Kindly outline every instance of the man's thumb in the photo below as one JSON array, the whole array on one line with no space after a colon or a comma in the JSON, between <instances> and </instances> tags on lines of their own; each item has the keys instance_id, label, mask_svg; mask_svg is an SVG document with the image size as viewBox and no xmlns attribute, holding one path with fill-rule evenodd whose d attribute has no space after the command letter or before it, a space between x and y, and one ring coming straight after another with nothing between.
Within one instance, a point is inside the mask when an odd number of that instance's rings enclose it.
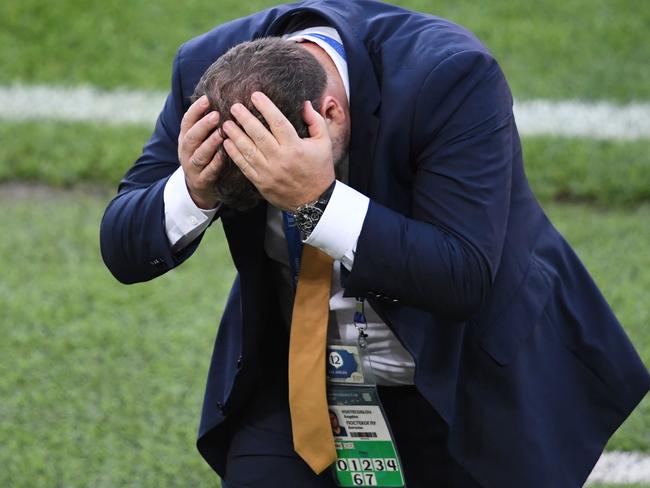
<instances>
[{"instance_id":1,"label":"man's thumb","mask_svg":"<svg viewBox=\"0 0 650 488\"><path fill-rule=\"evenodd\" d=\"M311 102L309 100L304 103L303 118L304 122L307 124L310 137L315 138L319 137L326 132L326 123L324 119L314 108Z\"/></svg>"}]
</instances>

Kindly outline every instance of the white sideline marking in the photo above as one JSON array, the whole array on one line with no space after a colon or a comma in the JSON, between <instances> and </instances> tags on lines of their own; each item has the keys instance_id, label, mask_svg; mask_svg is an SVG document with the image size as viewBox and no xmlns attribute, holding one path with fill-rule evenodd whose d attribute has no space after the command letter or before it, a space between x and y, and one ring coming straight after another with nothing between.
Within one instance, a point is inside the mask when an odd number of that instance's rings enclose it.
<instances>
[{"instance_id":1,"label":"white sideline marking","mask_svg":"<svg viewBox=\"0 0 650 488\"><path fill-rule=\"evenodd\" d=\"M640 453L611 451L603 454L591 474L587 482L587 486L596 482L605 483L615 483L619 484L630 483L639 483L650 482L650 456Z\"/></svg>"},{"instance_id":2,"label":"white sideline marking","mask_svg":"<svg viewBox=\"0 0 650 488\"><path fill-rule=\"evenodd\" d=\"M551 135L565 137L582 137L596 139L613 139L622 140L645 139L650 138L650 103L632 103L624 105L618 105L607 102L585 102L568 100L562 101L536 100L515 102L514 108L515 118L521 135Z\"/></svg>"},{"instance_id":3,"label":"white sideline marking","mask_svg":"<svg viewBox=\"0 0 650 488\"><path fill-rule=\"evenodd\" d=\"M12 121L47 120L98 122L119 125L130 124L152 126L163 105L166 96L165 92L120 90L104 91L88 86L66 88L46 85L12 85L0 87L0 119ZM619 105L607 102L594 102L537 100L517 101L514 109L518 127L522 135L541 135L565 137L583 137L597 139L629 140L650 138L650 103L634 103Z\"/></svg>"},{"instance_id":4,"label":"white sideline marking","mask_svg":"<svg viewBox=\"0 0 650 488\"><path fill-rule=\"evenodd\" d=\"M62 87L43 85L12 85L10 86L0 86L0 119L15 121L53 120L77 122L97 122L115 125L141 125L152 126L163 106L166 96L165 92L119 90L113 91L103 91L90 86Z\"/></svg>"}]
</instances>

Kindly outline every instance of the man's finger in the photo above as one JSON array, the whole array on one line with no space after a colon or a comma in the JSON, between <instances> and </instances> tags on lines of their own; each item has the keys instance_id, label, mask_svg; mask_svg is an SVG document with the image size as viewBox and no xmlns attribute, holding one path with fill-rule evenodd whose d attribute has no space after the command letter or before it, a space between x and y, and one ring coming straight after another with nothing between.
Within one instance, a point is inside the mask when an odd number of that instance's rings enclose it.
<instances>
[{"instance_id":1,"label":"man's finger","mask_svg":"<svg viewBox=\"0 0 650 488\"><path fill-rule=\"evenodd\" d=\"M220 170L223 164L223 159L220 151L216 151L211 161L204 167L200 177L205 177L207 180L214 181L217 179Z\"/></svg>"},{"instance_id":2,"label":"man's finger","mask_svg":"<svg viewBox=\"0 0 650 488\"><path fill-rule=\"evenodd\" d=\"M246 177L254 184L259 181L259 175L255 167L249 163L249 161L245 158L231 139L225 139L223 145L224 149Z\"/></svg>"},{"instance_id":3,"label":"man's finger","mask_svg":"<svg viewBox=\"0 0 650 488\"><path fill-rule=\"evenodd\" d=\"M244 131L232 121L227 121L223 126L224 133L234 144L239 152L246 160L246 161L257 169L261 166L265 164L267 160L265 155L261 151Z\"/></svg>"},{"instance_id":4,"label":"man's finger","mask_svg":"<svg viewBox=\"0 0 650 488\"><path fill-rule=\"evenodd\" d=\"M251 96L251 100L254 105L260 112L263 116L277 142L281 145L294 142L298 138L298 134L293 126L284 115L268 97L261 92L254 92Z\"/></svg>"},{"instance_id":5,"label":"man's finger","mask_svg":"<svg viewBox=\"0 0 650 488\"><path fill-rule=\"evenodd\" d=\"M272 133L242 104L236 103L231 108L231 113L239 123L253 142L265 155L269 155L278 149L278 143Z\"/></svg>"},{"instance_id":6,"label":"man's finger","mask_svg":"<svg viewBox=\"0 0 650 488\"><path fill-rule=\"evenodd\" d=\"M209 103L207 96L203 95L192 104L184 115L181 122L179 138L183 138L189 129L197 123L204 115L206 110L208 109Z\"/></svg>"},{"instance_id":7,"label":"man's finger","mask_svg":"<svg viewBox=\"0 0 650 488\"><path fill-rule=\"evenodd\" d=\"M203 117L191 127L179 141L179 155L182 160L186 159L193 155L196 150L204 143L219 122L219 115L217 111L212 111Z\"/></svg>"},{"instance_id":8,"label":"man's finger","mask_svg":"<svg viewBox=\"0 0 650 488\"><path fill-rule=\"evenodd\" d=\"M307 124L310 137L314 138L318 138L327 133L327 125L324 118L313 108L311 101L306 101L304 105L303 116L303 121Z\"/></svg>"},{"instance_id":9,"label":"man's finger","mask_svg":"<svg viewBox=\"0 0 650 488\"><path fill-rule=\"evenodd\" d=\"M200 171L204 169L211 161L214 157L220 145L224 141L220 131L216 130L197 148L190 158L190 162L194 167Z\"/></svg>"}]
</instances>

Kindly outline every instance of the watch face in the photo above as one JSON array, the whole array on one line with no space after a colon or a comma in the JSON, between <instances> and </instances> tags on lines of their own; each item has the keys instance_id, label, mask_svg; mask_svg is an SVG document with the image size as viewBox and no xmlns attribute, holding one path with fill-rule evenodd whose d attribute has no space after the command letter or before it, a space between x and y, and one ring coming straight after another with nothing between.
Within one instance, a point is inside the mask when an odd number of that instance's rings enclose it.
<instances>
[{"instance_id":1,"label":"watch face","mask_svg":"<svg viewBox=\"0 0 650 488\"><path fill-rule=\"evenodd\" d=\"M300 231L307 235L309 235L318 222L323 213L321 209L312 205L307 205L299 208L295 215L295 219L296 225Z\"/></svg>"}]
</instances>

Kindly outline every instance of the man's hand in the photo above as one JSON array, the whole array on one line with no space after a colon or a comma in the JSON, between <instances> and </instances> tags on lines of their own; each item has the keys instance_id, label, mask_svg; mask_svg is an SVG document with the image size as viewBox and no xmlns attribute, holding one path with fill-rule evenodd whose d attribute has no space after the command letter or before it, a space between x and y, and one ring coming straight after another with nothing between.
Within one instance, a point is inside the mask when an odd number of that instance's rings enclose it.
<instances>
[{"instance_id":1,"label":"man's hand","mask_svg":"<svg viewBox=\"0 0 650 488\"><path fill-rule=\"evenodd\" d=\"M314 201L322 194L335 179L332 145L325 121L309 102L305 102L303 118L308 127L310 138L301 139L291 124L270 99L260 92L254 92L251 97L252 102L262 115L270 127L270 131L248 110L241 104L234 104L231 109L232 116L240 123L244 131L232 121L224 122L223 129L227 137L223 144L226 151L243 173L257 188L265 199L273 205L284 210L294 211L300 205Z\"/></svg>"},{"instance_id":2,"label":"man's hand","mask_svg":"<svg viewBox=\"0 0 650 488\"><path fill-rule=\"evenodd\" d=\"M219 146L223 141L220 131L213 131L219 120L219 114L215 111L204 114L209 106L208 98L204 95L194 102L185 114L181 122L178 144L178 156L184 171L189 194L197 206L204 209L211 209L217 206L218 201L214 189L218 173L223 162L216 152Z\"/></svg>"}]
</instances>

